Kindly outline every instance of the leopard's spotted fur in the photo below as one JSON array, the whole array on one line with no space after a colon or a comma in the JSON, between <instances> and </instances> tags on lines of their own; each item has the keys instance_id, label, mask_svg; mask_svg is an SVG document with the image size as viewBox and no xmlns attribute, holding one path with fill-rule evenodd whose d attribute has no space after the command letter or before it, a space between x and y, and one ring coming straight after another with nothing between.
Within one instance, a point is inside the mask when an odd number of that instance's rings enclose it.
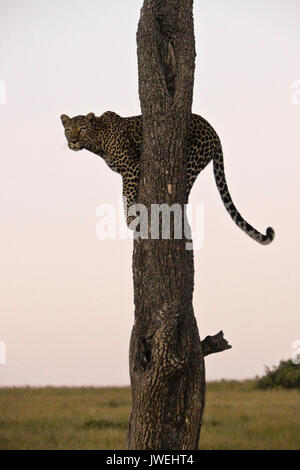
<instances>
[{"instance_id":1,"label":"leopard's spotted fur","mask_svg":"<svg viewBox=\"0 0 300 470\"><path fill-rule=\"evenodd\" d=\"M139 164L142 140L142 116L128 117L124 118L109 110L97 118L92 112L85 116L81 115L70 118L64 114L61 117L69 147L73 150L86 149L102 157L111 169L121 174L123 181L123 195L127 200L127 208L136 202L139 174ZM215 180L223 202L228 212L236 224L253 239L262 244L269 244L274 238L274 232L272 228L268 227L266 235L260 233L246 222L233 204L227 185L224 171L223 154L220 140L211 125L199 115L192 114L188 142L188 147L186 168L187 176L187 189L188 195L198 175L213 158Z\"/></svg>"}]
</instances>

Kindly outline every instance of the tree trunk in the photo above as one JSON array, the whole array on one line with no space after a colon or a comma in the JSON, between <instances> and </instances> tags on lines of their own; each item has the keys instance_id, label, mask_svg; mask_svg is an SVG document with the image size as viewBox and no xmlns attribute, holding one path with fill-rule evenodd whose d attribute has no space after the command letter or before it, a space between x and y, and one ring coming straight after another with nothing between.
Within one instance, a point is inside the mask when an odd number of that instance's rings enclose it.
<instances>
[{"instance_id":1,"label":"tree trunk","mask_svg":"<svg viewBox=\"0 0 300 470\"><path fill-rule=\"evenodd\" d=\"M132 411L130 420L127 445L129 449L172 450L194 450L198 447L205 392L205 377L204 360L192 303L194 280L193 251L186 246L187 238L175 239L173 231L168 239L163 239L161 231L159 239L151 239L151 219L148 228L148 239L136 238L134 242L133 267L135 319L130 342L130 371L132 390ZM151 204L179 204L184 214L184 206L187 202L185 172L187 134L191 112L193 89L195 54L192 0L144 0L137 35L139 78L139 90L143 119L143 148L141 158L138 202L144 204L151 215Z\"/></svg>"}]
</instances>

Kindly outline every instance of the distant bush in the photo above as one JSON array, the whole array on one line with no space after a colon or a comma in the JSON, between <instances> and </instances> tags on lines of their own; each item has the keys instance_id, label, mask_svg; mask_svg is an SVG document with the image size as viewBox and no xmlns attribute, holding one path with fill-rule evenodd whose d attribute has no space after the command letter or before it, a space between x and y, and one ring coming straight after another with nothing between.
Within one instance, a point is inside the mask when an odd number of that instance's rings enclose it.
<instances>
[{"instance_id":1,"label":"distant bush","mask_svg":"<svg viewBox=\"0 0 300 470\"><path fill-rule=\"evenodd\" d=\"M265 375L258 380L256 384L257 388L264 389L271 389L276 387L280 387L290 389L296 388L300 389L300 364L296 365L290 360L281 360L278 366L271 368L266 367L265 371Z\"/></svg>"}]
</instances>

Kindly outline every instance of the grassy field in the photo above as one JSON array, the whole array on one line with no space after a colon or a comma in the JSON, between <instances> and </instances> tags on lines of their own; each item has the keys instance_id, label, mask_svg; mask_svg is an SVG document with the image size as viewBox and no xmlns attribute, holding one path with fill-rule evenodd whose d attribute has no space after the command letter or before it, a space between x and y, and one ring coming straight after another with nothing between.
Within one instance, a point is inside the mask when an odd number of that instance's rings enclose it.
<instances>
[{"instance_id":1,"label":"grassy field","mask_svg":"<svg viewBox=\"0 0 300 470\"><path fill-rule=\"evenodd\" d=\"M0 388L0 449L112 449L119 450L124 448L130 409L130 390L126 388L48 388ZM300 449L300 392L296 390L283 390L263 391L254 389L254 381L236 382L223 381L208 383L206 405L201 437L200 449Z\"/></svg>"}]
</instances>

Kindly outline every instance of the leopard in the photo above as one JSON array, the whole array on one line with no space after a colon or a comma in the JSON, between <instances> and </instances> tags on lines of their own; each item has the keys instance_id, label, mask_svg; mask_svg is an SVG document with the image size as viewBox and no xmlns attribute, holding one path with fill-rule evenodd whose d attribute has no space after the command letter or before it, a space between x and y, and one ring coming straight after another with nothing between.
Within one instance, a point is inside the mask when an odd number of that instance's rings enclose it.
<instances>
[{"instance_id":1,"label":"leopard","mask_svg":"<svg viewBox=\"0 0 300 470\"><path fill-rule=\"evenodd\" d=\"M97 117L92 111L86 115L79 115L72 118L65 114L61 114L61 120L69 148L74 151L79 151L85 149L102 158L111 170L121 175L123 183L123 199L125 203L125 213L128 214L128 209L137 202L139 178L139 172L143 135L143 119L141 115L129 117L123 117L112 111L108 111ZM191 114L187 139L186 166L186 189L188 197L197 177L212 160L215 181L222 201L227 211L237 226L251 238L262 245L268 245L274 240L275 234L273 227L268 227L265 234L260 233L245 220L237 209L232 200L228 187L225 175L223 152L220 139L212 126L201 115ZM127 214L127 223L129 227L132 220Z\"/></svg>"}]
</instances>

